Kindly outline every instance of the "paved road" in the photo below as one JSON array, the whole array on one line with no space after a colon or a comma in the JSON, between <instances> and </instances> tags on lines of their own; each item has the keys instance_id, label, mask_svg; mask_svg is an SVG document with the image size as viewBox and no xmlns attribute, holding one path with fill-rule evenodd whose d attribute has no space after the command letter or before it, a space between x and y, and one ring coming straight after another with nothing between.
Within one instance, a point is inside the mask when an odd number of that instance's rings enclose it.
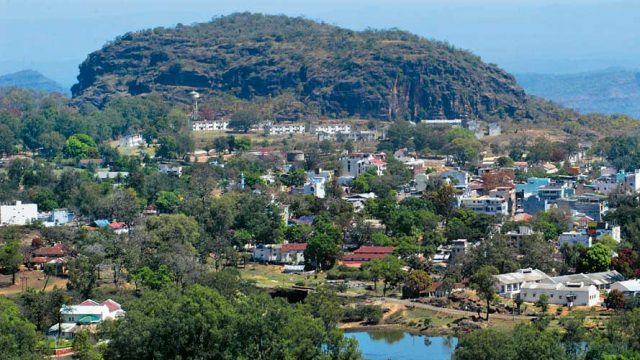
<instances>
[{"instance_id":1,"label":"paved road","mask_svg":"<svg viewBox=\"0 0 640 360\"><path fill-rule=\"evenodd\" d=\"M409 307L413 306L413 307L425 309L433 311L452 315L469 316L477 316L477 312L445 308L435 306L412 301L386 297L378 298L379 299L385 301L404 305ZM490 319L493 318L504 320L531 320L533 317L518 315L494 314L490 314ZM371 298L372 300L377 298Z\"/></svg>"}]
</instances>

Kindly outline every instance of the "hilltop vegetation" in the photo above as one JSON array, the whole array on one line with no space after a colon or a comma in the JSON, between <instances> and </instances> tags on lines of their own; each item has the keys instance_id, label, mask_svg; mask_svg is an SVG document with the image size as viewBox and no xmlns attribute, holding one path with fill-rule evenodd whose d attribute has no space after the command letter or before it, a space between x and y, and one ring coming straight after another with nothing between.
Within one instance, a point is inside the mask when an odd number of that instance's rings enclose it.
<instances>
[{"instance_id":1,"label":"hilltop vegetation","mask_svg":"<svg viewBox=\"0 0 640 360\"><path fill-rule=\"evenodd\" d=\"M125 34L89 56L81 65L77 84L71 89L77 101L87 100L101 107L108 98L158 92L171 100L187 100L190 90L202 91L208 97L225 95L244 100L264 98L291 104L278 116L285 119L294 119L302 115L322 115L331 117L352 116L387 119L409 119L477 117L483 119L502 116L513 116L524 107L525 95L512 76L493 65L482 62L480 58L468 52L455 49L448 44L432 41L399 30L357 32L299 18L245 14L216 18L212 22L172 28L159 28Z\"/></svg>"}]
</instances>

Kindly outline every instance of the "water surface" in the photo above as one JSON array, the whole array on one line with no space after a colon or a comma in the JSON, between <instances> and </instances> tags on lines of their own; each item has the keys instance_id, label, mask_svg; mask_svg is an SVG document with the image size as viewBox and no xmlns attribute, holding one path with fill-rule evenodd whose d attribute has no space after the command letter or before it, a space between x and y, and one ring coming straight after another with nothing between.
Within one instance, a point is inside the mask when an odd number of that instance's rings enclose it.
<instances>
[{"instance_id":1,"label":"water surface","mask_svg":"<svg viewBox=\"0 0 640 360\"><path fill-rule=\"evenodd\" d=\"M347 332L345 335L356 339L359 343L359 347L365 359L370 360L450 360L457 343L457 337L430 337L419 335L415 335L399 330L377 330L373 331L367 331Z\"/></svg>"}]
</instances>

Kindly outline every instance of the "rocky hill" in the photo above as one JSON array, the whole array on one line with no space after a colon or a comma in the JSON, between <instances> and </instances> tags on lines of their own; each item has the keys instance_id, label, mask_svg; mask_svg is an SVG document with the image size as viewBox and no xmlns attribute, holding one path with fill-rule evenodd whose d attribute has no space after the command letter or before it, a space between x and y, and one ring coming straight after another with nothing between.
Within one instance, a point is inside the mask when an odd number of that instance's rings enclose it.
<instances>
[{"instance_id":1,"label":"rocky hill","mask_svg":"<svg viewBox=\"0 0 640 360\"><path fill-rule=\"evenodd\" d=\"M187 102L189 92L195 90L203 94L203 98L224 97L240 100L276 101L280 99L289 99L302 107L299 115L320 115L332 117L355 116L384 119L473 118L513 117L526 106L526 96L513 77L494 65L483 63L479 57L446 44L427 40L403 31L353 31L300 18L260 15L243 13L217 18L208 23L127 33L92 54L81 64L77 84L72 87L75 102L89 101L101 107L113 96L132 96L156 92L168 99Z\"/></svg>"},{"instance_id":2,"label":"rocky hill","mask_svg":"<svg viewBox=\"0 0 640 360\"><path fill-rule=\"evenodd\" d=\"M46 77L42 74L33 70L23 70L15 73L0 75L0 88L7 87L14 87L38 91L42 91L51 93L55 92L67 95L69 94L69 90L64 88L62 85Z\"/></svg>"}]
</instances>

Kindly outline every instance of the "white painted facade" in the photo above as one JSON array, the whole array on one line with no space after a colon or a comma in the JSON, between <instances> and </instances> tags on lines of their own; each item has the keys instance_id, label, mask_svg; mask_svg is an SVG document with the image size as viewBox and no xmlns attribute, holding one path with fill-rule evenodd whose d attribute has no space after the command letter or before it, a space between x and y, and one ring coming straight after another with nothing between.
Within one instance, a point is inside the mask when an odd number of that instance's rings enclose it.
<instances>
[{"instance_id":1,"label":"white painted facade","mask_svg":"<svg viewBox=\"0 0 640 360\"><path fill-rule=\"evenodd\" d=\"M561 247L566 244L566 245L573 246L577 244L582 244L583 246L588 248L592 246L592 240L590 236L585 233L573 231L569 232L565 232L560 235L558 239L558 246Z\"/></svg>"},{"instance_id":2,"label":"white painted facade","mask_svg":"<svg viewBox=\"0 0 640 360\"><path fill-rule=\"evenodd\" d=\"M264 128L264 134L269 136L280 135L297 134L301 134L305 133L305 124L289 123L281 123L277 124L266 125Z\"/></svg>"},{"instance_id":3,"label":"white painted facade","mask_svg":"<svg viewBox=\"0 0 640 360\"><path fill-rule=\"evenodd\" d=\"M525 268L527 269L521 269L516 272L497 275L495 276L496 280L496 289L498 294L503 297L512 298L521 291L522 286L526 283L538 283L543 281L547 281L551 278L547 274L537 269Z\"/></svg>"},{"instance_id":4,"label":"white painted facade","mask_svg":"<svg viewBox=\"0 0 640 360\"><path fill-rule=\"evenodd\" d=\"M146 143L142 136L143 135L138 134L136 135L130 135L122 137L119 142L120 147L127 147L125 148L137 147L146 145Z\"/></svg>"},{"instance_id":5,"label":"white painted facade","mask_svg":"<svg viewBox=\"0 0 640 360\"><path fill-rule=\"evenodd\" d=\"M334 135L338 133L351 133L351 125L344 123L331 123L329 124L319 124L314 126L313 132L314 134L325 133L329 134Z\"/></svg>"},{"instance_id":6,"label":"white painted facade","mask_svg":"<svg viewBox=\"0 0 640 360\"><path fill-rule=\"evenodd\" d=\"M611 290L617 290L623 293L627 297L640 297L640 279L631 279L633 280L620 281L612 284L610 287Z\"/></svg>"},{"instance_id":7,"label":"white painted facade","mask_svg":"<svg viewBox=\"0 0 640 360\"><path fill-rule=\"evenodd\" d=\"M371 168L375 168L377 176L382 176L386 168L386 164L383 160L377 159L372 154L354 154L340 158L341 164L341 175L345 176L346 175L353 176L354 178L366 172Z\"/></svg>"},{"instance_id":8,"label":"white painted facade","mask_svg":"<svg viewBox=\"0 0 640 360\"><path fill-rule=\"evenodd\" d=\"M191 124L192 131L223 131L227 130L229 122L225 120L204 120L200 121L193 121Z\"/></svg>"},{"instance_id":9,"label":"white painted facade","mask_svg":"<svg viewBox=\"0 0 640 360\"><path fill-rule=\"evenodd\" d=\"M504 216L508 215L508 205L507 201L503 198L497 197L482 196L478 197L462 197L460 200L460 207L470 209L477 213L479 213L497 216Z\"/></svg>"},{"instance_id":10,"label":"white painted facade","mask_svg":"<svg viewBox=\"0 0 640 360\"><path fill-rule=\"evenodd\" d=\"M626 190L634 193L640 191L640 170L636 170L635 172L628 174L625 175L625 179L624 183Z\"/></svg>"},{"instance_id":11,"label":"white painted facade","mask_svg":"<svg viewBox=\"0 0 640 360\"><path fill-rule=\"evenodd\" d=\"M521 287L520 298L526 302L536 303L542 294L547 295L549 304L576 306L595 306L599 304L600 300L600 294L597 288L592 285L586 285L582 282L578 283L526 283Z\"/></svg>"},{"instance_id":12,"label":"white painted facade","mask_svg":"<svg viewBox=\"0 0 640 360\"><path fill-rule=\"evenodd\" d=\"M15 205L4 205L0 206L0 226L13 225L26 225L38 219L38 209L37 204L24 204L20 201L16 201Z\"/></svg>"}]
</instances>

